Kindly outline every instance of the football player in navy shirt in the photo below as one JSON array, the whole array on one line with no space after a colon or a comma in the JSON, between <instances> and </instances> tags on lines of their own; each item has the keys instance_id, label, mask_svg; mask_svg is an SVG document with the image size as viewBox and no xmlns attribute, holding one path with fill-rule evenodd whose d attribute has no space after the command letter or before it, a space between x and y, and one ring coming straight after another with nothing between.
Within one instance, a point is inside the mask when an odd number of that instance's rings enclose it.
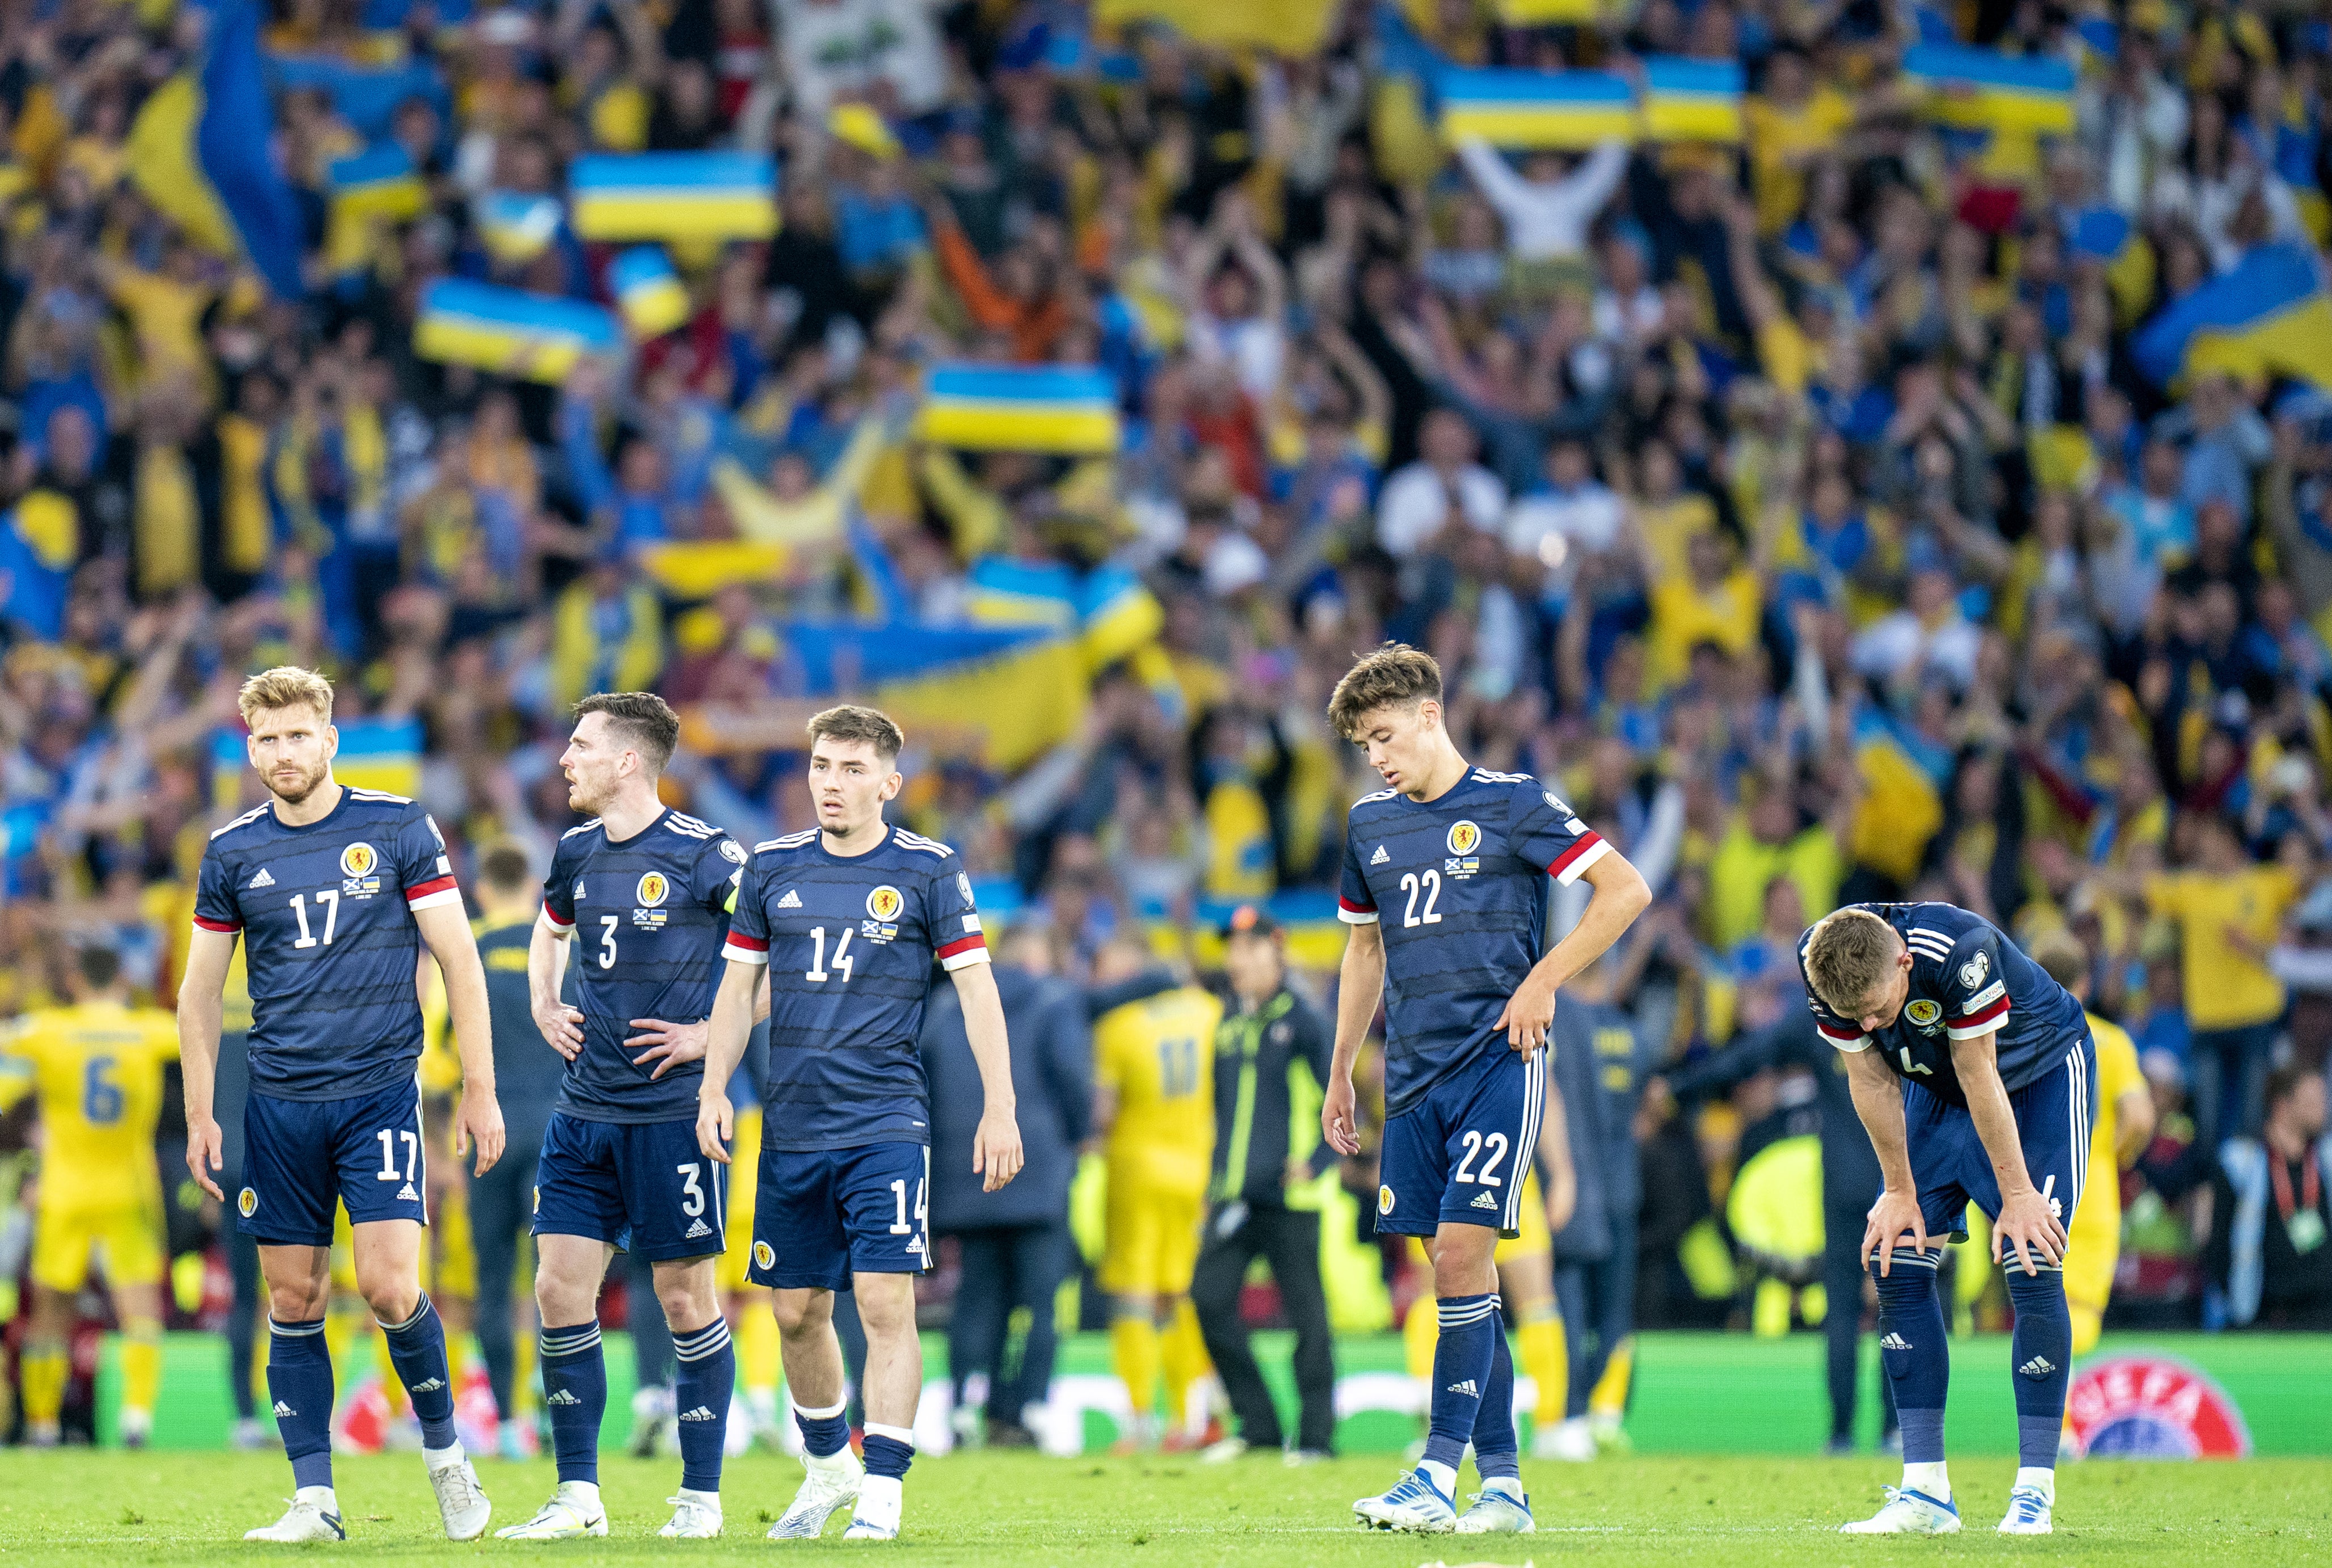
<instances>
[{"instance_id":1,"label":"football player in navy shirt","mask_svg":"<svg viewBox=\"0 0 2332 1568\"><path fill-rule=\"evenodd\" d=\"M655 693L621 692L585 697L561 763L573 808L592 818L564 835L552 859L528 955L530 1009L543 1037L569 1062L539 1152L534 1202L540 1362L558 1465L558 1489L532 1519L497 1533L505 1539L559 1540L608 1533L597 1485L597 1448L607 1390L596 1305L608 1261L619 1248L645 1256L674 1342L682 1484L664 1538L712 1538L722 1530L719 1486L736 1360L716 1288L716 1257L724 1250L726 1169L702 1157L695 1138L697 1089L729 913L746 855L726 833L663 805L656 786L678 741L679 717ZM578 946L578 1009L560 999L570 946Z\"/></svg>"},{"instance_id":2,"label":"football player in navy shirt","mask_svg":"<svg viewBox=\"0 0 2332 1568\"><path fill-rule=\"evenodd\" d=\"M1511 1357L1499 1312L1494 1250L1500 1235L1517 1235L1524 1181L1545 1117L1564 1114L1548 1072L1548 1036L1559 989L1610 946L1649 902L1649 890L1631 865L1534 778L1470 767L1445 728L1440 668L1428 654L1390 644L1359 660L1333 691L1328 714L1337 731L1362 747L1389 788L1359 800L1350 812L1339 912L1350 928L1340 985L1335 1046L1322 1116L1326 1137L1345 1155L1359 1152L1352 1068L1382 997L1386 1005L1385 1100L1378 1229L1423 1238L1433 1262L1438 1319L1428 1444L1418 1468L1385 1494L1353 1505L1363 1520L1381 1527L1427 1532L1529 1533L1535 1527L1519 1481ZM1542 955L1549 876L1568 884L1583 877L1594 891L1577 927ZM1453 1505L1457 1468L1470 1440L1485 1488L1461 1518Z\"/></svg>"},{"instance_id":3,"label":"football player in navy shirt","mask_svg":"<svg viewBox=\"0 0 2332 1568\"><path fill-rule=\"evenodd\" d=\"M1986 920L1946 904L1849 905L1821 920L1801 938L1799 959L1818 1031L1847 1056L1850 1094L1880 1164L1884 1187L1870 1209L1861 1249L1878 1286L1882 1360L1897 1402L1905 1460L1903 1483L1873 1517L1842 1526L1849 1533L1950 1534L1962 1528L1945 1471L1943 1425L1949 1367L1936 1276L1944 1238L1962 1239L1970 1201L1993 1218L1993 1258L2002 1263L2015 1315L2012 1367L2019 1421L2020 1465L2000 1534L2050 1534L2055 1459L2067 1395L2072 1330L2060 1273L2067 1235L2084 1182L2096 1099L2094 1047L2081 1005Z\"/></svg>"},{"instance_id":4,"label":"football player in navy shirt","mask_svg":"<svg viewBox=\"0 0 2332 1568\"><path fill-rule=\"evenodd\" d=\"M734 1114L725 1086L746 1048L753 995L767 975L770 1028L750 1282L772 1287L787 1383L805 1443L806 1479L771 1538L816 1537L834 1513L855 1503L846 1540L895 1539L922 1376L913 1282L928 1267L929 1110L917 1041L935 964L954 982L985 1095L972 1160L989 1191L1009 1183L1023 1163L1005 1019L968 876L951 848L884 822L882 807L899 793L902 732L884 713L846 705L813 717L808 782L819 827L757 846L737 898L701 1092L697 1140L707 1158L726 1163ZM853 1289L865 1334L864 1469L848 1447L842 1353L831 1321L834 1292Z\"/></svg>"},{"instance_id":5,"label":"football player in navy shirt","mask_svg":"<svg viewBox=\"0 0 2332 1568\"><path fill-rule=\"evenodd\" d=\"M425 1033L417 984L423 944L441 968L464 1085L454 1123L457 1154L474 1148L476 1174L491 1169L503 1150L483 971L444 840L429 814L403 796L342 786L333 777L332 686L317 673L282 666L250 678L239 694L250 759L272 798L215 832L203 858L178 1010L187 1131L186 1163L199 1186L220 1199L221 1131L213 1114L225 984L237 940L244 942L252 1005L244 1165L232 1202L239 1227L255 1239L270 1299L269 1388L296 1487L286 1515L244 1538L284 1542L345 1539L330 1468L333 1373L323 1337L336 1202L350 1215L357 1286L385 1329L393 1364L423 1429L425 1464L449 1538L469 1540L483 1533L491 1508L457 1438L443 1326L418 1279L427 1183L417 1070Z\"/></svg>"}]
</instances>

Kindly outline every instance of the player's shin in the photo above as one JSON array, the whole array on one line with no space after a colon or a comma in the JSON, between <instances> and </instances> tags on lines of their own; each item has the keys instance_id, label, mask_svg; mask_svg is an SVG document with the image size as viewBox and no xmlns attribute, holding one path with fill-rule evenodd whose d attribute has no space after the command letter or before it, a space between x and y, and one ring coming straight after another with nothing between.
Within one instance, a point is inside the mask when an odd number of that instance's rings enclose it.
<instances>
[{"instance_id":1,"label":"player's shin","mask_svg":"<svg viewBox=\"0 0 2332 1568\"><path fill-rule=\"evenodd\" d=\"M1439 1298L1438 1303L1438 1338L1435 1353L1429 1433L1425 1454L1419 1467L1446 1498L1454 1495L1456 1472L1467 1444L1474 1438L1485 1389L1491 1378L1499 1329L1495 1293Z\"/></svg>"},{"instance_id":2,"label":"player's shin","mask_svg":"<svg viewBox=\"0 0 2332 1568\"><path fill-rule=\"evenodd\" d=\"M539 1341L545 1404L550 1419L559 1481L597 1486L597 1442L608 1393L599 1324L595 1317L581 1324L542 1327Z\"/></svg>"},{"instance_id":3,"label":"player's shin","mask_svg":"<svg viewBox=\"0 0 2332 1568\"><path fill-rule=\"evenodd\" d=\"M1944 1415L1949 1379L1949 1362L1942 1307L1937 1294L1936 1265L1941 1254L1926 1255L1899 1248L1893 1253L1890 1272L1881 1276L1874 1261L1871 1271L1878 1296L1881 1362L1895 1397L1904 1447L1904 1487L1943 1503L1952 1496L1945 1463Z\"/></svg>"},{"instance_id":4,"label":"player's shin","mask_svg":"<svg viewBox=\"0 0 2332 1568\"><path fill-rule=\"evenodd\" d=\"M2018 1414L2020 1466L2015 1486L2037 1487L2053 1504L2053 1472L2068 1394L2073 1334L2060 1272L2050 1268L2031 1276L2012 1262L2003 1271L2015 1317L2012 1336L2013 1381Z\"/></svg>"},{"instance_id":5,"label":"player's shin","mask_svg":"<svg viewBox=\"0 0 2332 1568\"><path fill-rule=\"evenodd\" d=\"M285 1324L271 1318L267 1380L278 1431L292 1468L296 1488L331 1487L330 1420L334 1399L334 1381L331 1362L325 1344L323 1319Z\"/></svg>"},{"instance_id":6,"label":"player's shin","mask_svg":"<svg viewBox=\"0 0 2332 1568\"><path fill-rule=\"evenodd\" d=\"M673 1332L676 1362L675 1398L683 1468L682 1489L712 1496L719 1493L730 1405L736 1379L736 1355L727 1321L717 1314L707 1325L696 1330Z\"/></svg>"},{"instance_id":7,"label":"player's shin","mask_svg":"<svg viewBox=\"0 0 2332 1568\"><path fill-rule=\"evenodd\" d=\"M413 1315L401 1324L380 1324L391 1362L408 1397L422 1430L425 1451L433 1468L458 1461L462 1455L455 1433L454 1391L443 1323L426 1292L423 1292Z\"/></svg>"}]
</instances>

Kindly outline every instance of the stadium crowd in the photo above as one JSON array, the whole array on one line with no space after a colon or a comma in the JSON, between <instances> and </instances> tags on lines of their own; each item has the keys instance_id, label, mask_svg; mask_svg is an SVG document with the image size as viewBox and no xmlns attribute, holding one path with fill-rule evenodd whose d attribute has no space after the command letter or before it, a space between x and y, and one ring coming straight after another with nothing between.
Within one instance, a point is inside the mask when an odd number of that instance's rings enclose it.
<instances>
[{"instance_id":1,"label":"stadium crowd","mask_svg":"<svg viewBox=\"0 0 2332 1568\"><path fill-rule=\"evenodd\" d=\"M1217 6L885 0L569 0L556 6L287 0L262 25L277 86L271 145L298 202L305 294L282 298L155 191L145 110L205 46L203 7L62 0L0 13L1 535L0 1010L28 1020L95 995L171 1006L206 832L260 797L234 742L240 680L279 663L320 668L435 818L473 896L490 855L539 875L571 817L556 763L578 696L652 688L687 718L672 801L750 843L808 825L800 723L840 692L879 703L940 670L953 712L908 705L902 824L960 847L1068 1083L1102 1082L1104 1115L1063 1094L1038 1212L964 1217L928 1286L932 1321L1016 1226L1068 1230L1074 1152L1144 1135L1109 1043L1122 1009L1176 996L1219 1041L1276 992L1221 969L1231 911L1258 906L1308 1008L1327 1009L1339 942L1329 903L1346 808L1377 783L1325 723L1326 693L1357 652L1395 638L1438 656L1467 758L1544 779L1642 870L1658 899L1592 983L1631 1041L1590 1159L1622 1165L1576 1256L1627 1276L1634 1312L1591 1334L1607 1356L1631 1325L1787 1326L1822 1318L1820 1166L1755 1164L1778 1146L1868 1159L1806 1018L1793 943L1811 919L1853 899L1948 899L2031 945L2059 937L2094 1013L2133 1037L2153 1137L2126 1152L2114 1322L2332 1327L2332 1250L2270 1244L2257 1280L2262 1208L2321 1207L2322 1074L2331 1040L2332 359L2143 355L2147 326L2267 251L2307 258L2299 333L2318 329L2327 209L2324 21L2297 5L1811 3L1296 5L1302 51L1231 40ZM685 320L556 378L502 378L416 352L424 285L454 276L607 303L614 248L556 225L513 238L498 198L556 196L578 155L725 148L774 154L783 227L769 241L674 244ZM1435 65L1616 69L1677 54L1744 67L1738 139L1504 150L1435 125ZM1123 430L1107 455L955 450L917 434L923 371L951 362L1099 367ZM1976 130L1908 87L1897 62L1922 37L2072 65L2072 131ZM1338 1326L1385 1327L1419 1288L1410 1254L1372 1239L1373 1169L1277 1150L1371 1266L1325 1274ZM232 1294L221 1216L179 1183L176 1099L159 1112L170 1323L217 1326ZM1035 699L1006 666L886 660L1032 617L1079 656ZM0 1125L0 1275L34 1262L42 1133L23 1106ZM1104 1274L1092 1296L1152 1302L1120 1349L1136 1370L1202 1355L1175 1286ZM351 202L331 170L377 143L405 153L409 202ZM1130 634L1078 641L1103 585ZM1115 1207L1076 1228L1084 1263L1104 1265ZM2264 1135L2269 1160L2221 1162L2222 1141ZM19 1342L32 1305L0 1285Z\"/></svg>"}]
</instances>

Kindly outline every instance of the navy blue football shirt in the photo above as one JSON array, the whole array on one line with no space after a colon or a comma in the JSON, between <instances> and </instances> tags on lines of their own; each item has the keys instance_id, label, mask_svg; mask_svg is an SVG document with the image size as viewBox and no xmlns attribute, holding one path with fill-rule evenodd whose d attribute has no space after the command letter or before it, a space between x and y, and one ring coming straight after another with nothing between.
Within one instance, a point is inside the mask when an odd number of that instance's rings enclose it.
<instances>
[{"instance_id":1,"label":"navy blue football shirt","mask_svg":"<svg viewBox=\"0 0 2332 1568\"><path fill-rule=\"evenodd\" d=\"M423 808L401 795L343 787L341 799L325 817L301 827L284 824L269 803L254 808L214 832L200 865L194 921L204 931L243 933L253 1013L249 1048L252 1091L282 1100L324 1101L369 1095L415 1076L425 1037L416 982L420 939L414 911L462 902L438 827Z\"/></svg>"},{"instance_id":2,"label":"navy blue football shirt","mask_svg":"<svg viewBox=\"0 0 2332 1568\"><path fill-rule=\"evenodd\" d=\"M1610 847L1551 790L1531 776L1476 769L1434 802L1419 802L1391 789L1356 801L1349 815L1338 913L1347 923L1381 923L1386 957L1386 1114L1395 1115L1487 1046L1510 1048L1496 1020L1542 954L1547 875L1570 884Z\"/></svg>"},{"instance_id":3,"label":"navy blue football shirt","mask_svg":"<svg viewBox=\"0 0 2332 1568\"><path fill-rule=\"evenodd\" d=\"M969 880L952 848L894 826L878 846L859 856L838 856L825 848L819 830L806 830L757 846L739 895L725 949L730 960L769 966L770 985L769 1067L763 1088L763 1146L792 1151L845 1148L887 1142L929 1143L929 1117L918 1041L935 961L948 971L989 960Z\"/></svg>"},{"instance_id":4,"label":"navy blue football shirt","mask_svg":"<svg viewBox=\"0 0 2332 1568\"><path fill-rule=\"evenodd\" d=\"M1945 903L1853 904L1886 921L1902 939L1913 959L1907 1000L1894 1023L1873 1037L1834 1011L1808 983L1806 993L1821 1035L1837 1048L1855 1053L1877 1045L1881 1058L1897 1076L1920 1085L1955 1106L1967 1104L1951 1057L1951 1042L1994 1033L1998 1073L2006 1090L2021 1089L2064 1063L2088 1034L2080 1003L1986 920ZM1797 953L1802 977L1811 928L1801 938Z\"/></svg>"},{"instance_id":5,"label":"navy blue football shirt","mask_svg":"<svg viewBox=\"0 0 2332 1568\"><path fill-rule=\"evenodd\" d=\"M544 913L552 923L576 932L569 969L578 977L585 1045L563 1077L556 1110L584 1120L633 1123L695 1119L702 1064L692 1062L651 1079L656 1062L635 1066L637 1049L624 1047L636 1018L690 1024L708 1018L718 984L729 910L746 856L741 846L722 830L669 808L631 839L612 841L597 818L570 830L561 838L544 885Z\"/></svg>"}]
</instances>

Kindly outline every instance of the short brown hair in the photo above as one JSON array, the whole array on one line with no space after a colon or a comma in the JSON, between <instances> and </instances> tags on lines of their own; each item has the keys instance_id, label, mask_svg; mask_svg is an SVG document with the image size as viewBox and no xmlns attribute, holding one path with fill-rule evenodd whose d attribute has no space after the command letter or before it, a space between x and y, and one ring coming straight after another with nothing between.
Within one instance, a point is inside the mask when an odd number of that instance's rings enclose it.
<instances>
[{"instance_id":1,"label":"short brown hair","mask_svg":"<svg viewBox=\"0 0 2332 1568\"><path fill-rule=\"evenodd\" d=\"M602 713L644 759L651 773L661 775L676 747L680 728L679 716L663 698L652 693L630 692L589 694L574 705L574 712L578 719L592 713Z\"/></svg>"},{"instance_id":2,"label":"short brown hair","mask_svg":"<svg viewBox=\"0 0 2332 1568\"><path fill-rule=\"evenodd\" d=\"M2085 945L2069 932L2052 928L2037 935L2027 945L2028 956L2069 992L2074 990L2088 979L2089 958Z\"/></svg>"},{"instance_id":3,"label":"short brown hair","mask_svg":"<svg viewBox=\"0 0 2332 1568\"><path fill-rule=\"evenodd\" d=\"M1900 939L1885 921L1866 909L1846 908L1833 913L1814 924L1805 952L1806 975L1810 985L1823 1002L1842 1014L1871 998L1884 981L1901 950Z\"/></svg>"},{"instance_id":4,"label":"short brown hair","mask_svg":"<svg viewBox=\"0 0 2332 1568\"><path fill-rule=\"evenodd\" d=\"M523 845L513 839L501 839L488 845L480 852L477 864L479 880L484 885L499 892L516 893L533 879L529 856Z\"/></svg>"},{"instance_id":5,"label":"short brown hair","mask_svg":"<svg viewBox=\"0 0 2332 1568\"><path fill-rule=\"evenodd\" d=\"M898 723L875 708L844 703L820 712L808 720L808 731L813 742L825 738L841 741L862 741L871 744L883 760L894 762L904 747L904 735Z\"/></svg>"},{"instance_id":6,"label":"short brown hair","mask_svg":"<svg viewBox=\"0 0 2332 1568\"><path fill-rule=\"evenodd\" d=\"M1440 702L1444 688L1441 670L1432 655L1405 644L1389 642L1362 657L1335 685L1328 707L1328 716L1337 733L1348 740L1354 738L1362 718L1376 709L1391 705L1417 705L1427 700Z\"/></svg>"},{"instance_id":7,"label":"short brown hair","mask_svg":"<svg viewBox=\"0 0 2332 1568\"><path fill-rule=\"evenodd\" d=\"M301 705L312 706L328 724L333 712L334 692L330 681L319 673L295 666L278 666L252 676L242 685L238 697L239 713L247 726L255 713Z\"/></svg>"}]
</instances>

